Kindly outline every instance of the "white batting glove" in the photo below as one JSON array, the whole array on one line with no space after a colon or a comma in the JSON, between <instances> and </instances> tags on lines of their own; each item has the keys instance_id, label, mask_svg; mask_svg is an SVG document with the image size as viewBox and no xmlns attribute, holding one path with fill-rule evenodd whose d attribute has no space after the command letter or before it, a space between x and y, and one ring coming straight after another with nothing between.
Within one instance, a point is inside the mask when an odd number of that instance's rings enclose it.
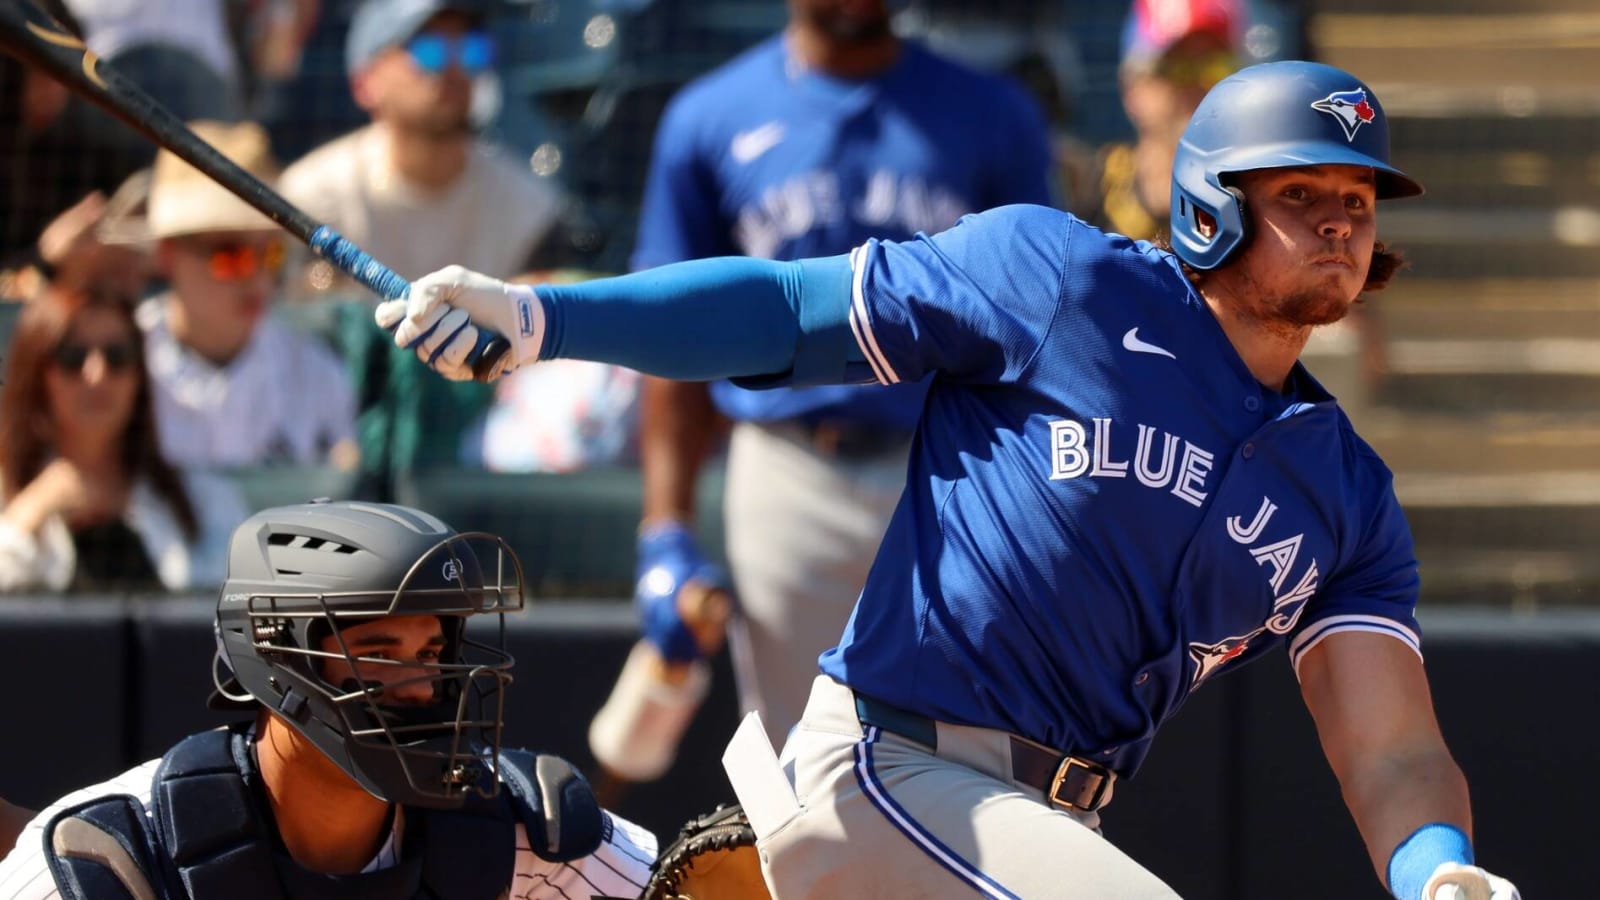
<instances>
[{"instance_id":1,"label":"white batting glove","mask_svg":"<svg viewBox=\"0 0 1600 900\"><path fill-rule=\"evenodd\" d=\"M492 380L537 358L544 332L544 308L530 285L512 285L455 265L427 275L411 284L408 299L386 301L378 306L373 317L379 326L393 331L397 347L414 350L421 361L449 380L471 380L474 376L470 355L484 331L505 337L511 346L485 380Z\"/></svg>"},{"instance_id":2,"label":"white batting glove","mask_svg":"<svg viewBox=\"0 0 1600 900\"><path fill-rule=\"evenodd\" d=\"M1521 900L1518 890L1512 883L1481 868L1453 863L1441 863L1423 887L1422 900Z\"/></svg>"}]
</instances>

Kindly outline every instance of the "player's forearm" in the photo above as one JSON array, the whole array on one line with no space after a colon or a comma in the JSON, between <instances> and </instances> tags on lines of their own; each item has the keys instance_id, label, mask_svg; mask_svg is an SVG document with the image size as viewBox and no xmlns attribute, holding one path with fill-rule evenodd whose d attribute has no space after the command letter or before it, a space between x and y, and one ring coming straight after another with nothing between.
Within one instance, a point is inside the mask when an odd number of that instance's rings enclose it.
<instances>
[{"instance_id":1,"label":"player's forearm","mask_svg":"<svg viewBox=\"0 0 1600 900\"><path fill-rule=\"evenodd\" d=\"M719 429L720 419L711 401L709 388L703 383L647 378L641 396L639 452L643 482L643 524L648 525L666 520L693 523L696 510L695 496L700 470Z\"/></svg>"},{"instance_id":2,"label":"player's forearm","mask_svg":"<svg viewBox=\"0 0 1600 900\"><path fill-rule=\"evenodd\" d=\"M1421 827L1435 822L1453 826L1471 837L1471 818L1468 786L1464 776L1446 749L1441 746L1407 756L1392 756L1363 763L1341 776L1344 797L1361 833L1378 876L1387 886L1391 859L1397 847Z\"/></svg>"},{"instance_id":3,"label":"player's forearm","mask_svg":"<svg viewBox=\"0 0 1600 900\"><path fill-rule=\"evenodd\" d=\"M727 257L678 263L619 277L566 285L541 286L538 290L545 311L545 333L539 357L585 359L611 363L679 381L787 373L802 357L838 359L836 381L843 375L843 361L855 351L848 325L850 270L846 258L789 262Z\"/></svg>"}]
</instances>

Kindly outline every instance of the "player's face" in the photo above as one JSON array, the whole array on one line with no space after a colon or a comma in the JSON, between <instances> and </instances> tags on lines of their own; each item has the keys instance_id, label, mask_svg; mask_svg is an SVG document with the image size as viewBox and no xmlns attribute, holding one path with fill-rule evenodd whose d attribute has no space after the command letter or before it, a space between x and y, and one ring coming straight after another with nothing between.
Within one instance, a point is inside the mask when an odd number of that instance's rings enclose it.
<instances>
[{"instance_id":1,"label":"player's face","mask_svg":"<svg viewBox=\"0 0 1600 900\"><path fill-rule=\"evenodd\" d=\"M352 680L383 685L385 689L378 702L388 705L425 705L435 701L435 684L426 666L438 663L447 643L437 616L414 615L388 617L345 627L337 634L323 637L320 648L323 652L342 655L345 649L352 659L324 659L323 676L332 685L344 686Z\"/></svg>"},{"instance_id":2,"label":"player's face","mask_svg":"<svg viewBox=\"0 0 1600 900\"><path fill-rule=\"evenodd\" d=\"M791 0L792 15L805 21L818 31L842 43L866 43L879 40L891 33L890 18L885 0Z\"/></svg>"},{"instance_id":3,"label":"player's face","mask_svg":"<svg viewBox=\"0 0 1600 900\"><path fill-rule=\"evenodd\" d=\"M1234 295L1250 305L1257 318L1296 327L1330 324L1343 318L1365 285L1376 238L1376 188L1372 170L1361 166L1325 165L1308 167L1260 170L1240 174L1236 185L1245 193L1245 211L1251 218L1252 238L1236 261L1228 266L1227 277L1239 280Z\"/></svg>"}]
</instances>

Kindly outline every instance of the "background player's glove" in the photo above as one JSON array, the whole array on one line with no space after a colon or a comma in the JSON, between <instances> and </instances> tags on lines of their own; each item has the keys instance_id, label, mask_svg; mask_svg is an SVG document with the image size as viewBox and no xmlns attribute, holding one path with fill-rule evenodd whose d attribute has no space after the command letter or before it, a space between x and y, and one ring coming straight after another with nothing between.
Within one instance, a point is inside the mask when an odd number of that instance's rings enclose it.
<instances>
[{"instance_id":1,"label":"background player's glove","mask_svg":"<svg viewBox=\"0 0 1600 900\"><path fill-rule=\"evenodd\" d=\"M725 898L729 900L763 900L770 897L761 870L755 835L740 806L720 806L713 813L695 818L683 826L676 840L662 852L652 869L652 877L641 896L643 900L677 900L681 898Z\"/></svg>"},{"instance_id":2,"label":"background player's glove","mask_svg":"<svg viewBox=\"0 0 1600 900\"><path fill-rule=\"evenodd\" d=\"M703 591L731 595L731 588L723 570L705 559L688 527L680 522L670 521L643 528L638 538L636 580L634 597L644 638L657 648L667 663L681 663L703 658L714 652L720 643L722 624L727 616L713 612L703 616L685 612L684 588L691 583Z\"/></svg>"},{"instance_id":3,"label":"background player's glove","mask_svg":"<svg viewBox=\"0 0 1600 900\"><path fill-rule=\"evenodd\" d=\"M1462 865L1457 863L1442 863L1435 870L1423 888L1423 900L1520 900L1520 895L1516 887L1506 879L1492 874L1479 867Z\"/></svg>"},{"instance_id":4,"label":"background player's glove","mask_svg":"<svg viewBox=\"0 0 1600 900\"><path fill-rule=\"evenodd\" d=\"M416 352L419 360L450 380L472 380L474 371L466 358L477 342L480 326L505 337L512 345L491 374L491 380L537 359L544 332L544 310L532 286L514 285L456 266L447 267L411 283L408 299L386 301L378 306L373 317L379 326L393 331L396 345Z\"/></svg>"}]
</instances>

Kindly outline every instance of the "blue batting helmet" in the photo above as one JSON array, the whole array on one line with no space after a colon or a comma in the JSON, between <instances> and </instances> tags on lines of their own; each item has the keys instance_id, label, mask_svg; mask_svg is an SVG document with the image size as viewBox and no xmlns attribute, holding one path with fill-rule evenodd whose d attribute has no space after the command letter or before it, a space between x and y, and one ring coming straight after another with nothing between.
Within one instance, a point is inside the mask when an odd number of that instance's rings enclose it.
<instances>
[{"instance_id":1,"label":"blue batting helmet","mask_svg":"<svg viewBox=\"0 0 1600 900\"><path fill-rule=\"evenodd\" d=\"M1302 61L1278 61L1247 67L1219 82L1202 100L1181 138L1174 159L1170 221L1171 243L1176 254L1193 268L1207 270L1220 265L1244 240L1247 226L1240 196L1230 190L1224 176L1248 170L1329 164L1359 165L1374 168L1379 200L1421 195L1422 186L1389 164L1388 124L1375 94L1357 78L1332 66ZM1202 232L1197 217L1203 211L1215 221L1215 231L1208 236Z\"/></svg>"}]
</instances>

